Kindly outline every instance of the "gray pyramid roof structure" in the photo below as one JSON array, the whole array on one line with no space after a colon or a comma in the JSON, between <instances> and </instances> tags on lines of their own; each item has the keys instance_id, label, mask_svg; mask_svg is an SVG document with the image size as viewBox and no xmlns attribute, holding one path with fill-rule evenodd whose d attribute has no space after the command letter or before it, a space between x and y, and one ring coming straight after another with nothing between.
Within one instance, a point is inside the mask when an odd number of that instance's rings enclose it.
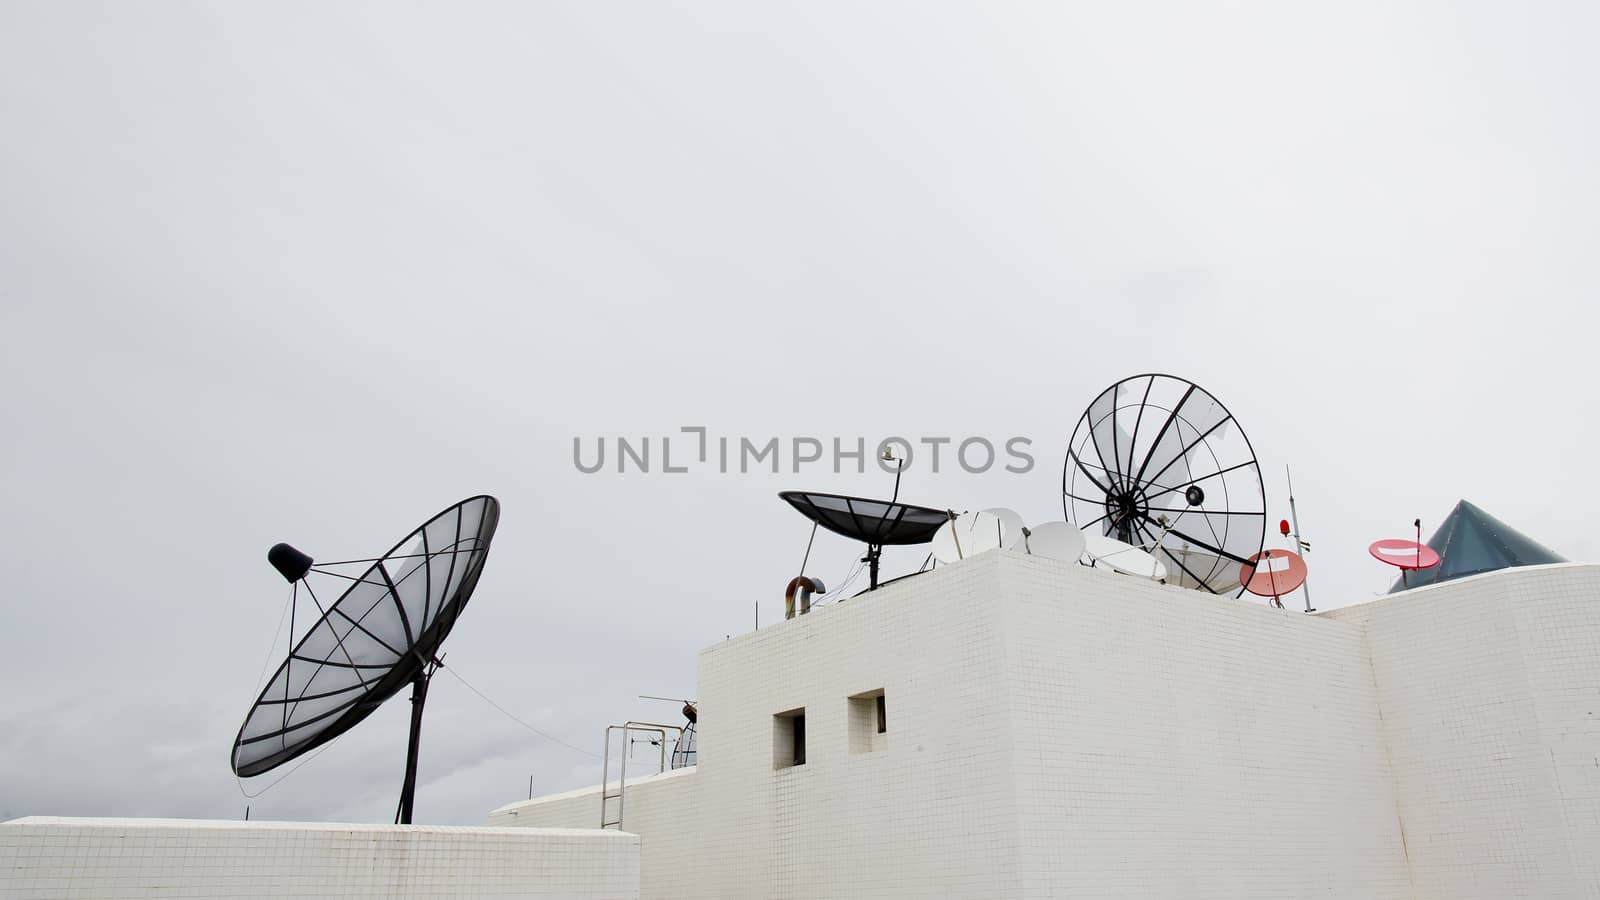
<instances>
[{"instance_id":1,"label":"gray pyramid roof structure","mask_svg":"<svg viewBox=\"0 0 1600 900\"><path fill-rule=\"evenodd\" d=\"M1441 564L1431 569L1408 572L1391 587L1390 593L1504 568L1565 562L1564 558L1464 499L1459 501L1426 544L1441 556Z\"/></svg>"}]
</instances>

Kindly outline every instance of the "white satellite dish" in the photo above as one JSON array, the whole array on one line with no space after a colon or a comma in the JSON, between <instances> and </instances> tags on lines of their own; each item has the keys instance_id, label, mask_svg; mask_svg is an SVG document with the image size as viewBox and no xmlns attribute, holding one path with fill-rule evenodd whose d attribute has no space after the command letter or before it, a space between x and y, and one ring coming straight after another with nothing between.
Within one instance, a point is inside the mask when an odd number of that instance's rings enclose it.
<instances>
[{"instance_id":1,"label":"white satellite dish","mask_svg":"<svg viewBox=\"0 0 1600 900\"><path fill-rule=\"evenodd\" d=\"M1080 562L1086 548L1084 533L1066 521L1050 521L1025 529L1026 534L1018 549L1032 555L1073 563Z\"/></svg>"},{"instance_id":2,"label":"white satellite dish","mask_svg":"<svg viewBox=\"0 0 1600 900\"><path fill-rule=\"evenodd\" d=\"M1167 574L1165 565L1142 549L1106 536L1097 534L1085 534L1086 555L1098 565L1102 565L1119 573L1165 581Z\"/></svg>"},{"instance_id":3,"label":"white satellite dish","mask_svg":"<svg viewBox=\"0 0 1600 900\"><path fill-rule=\"evenodd\" d=\"M1012 509L996 506L982 511L999 519L1001 524L1001 547L1008 549L1020 550L1024 525L1022 517Z\"/></svg>"},{"instance_id":4,"label":"white satellite dish","mask_svg":"<svg viewBox=\"0 0 1600 900\"><path fill-rule=\"evenodd\" d=\"M940 527L933 537L932 550L934 557L941 563L950 564L1002 546L1004 526L999 517L987 512L968 512L960 515Z\"/></svg>"}]
</instances>

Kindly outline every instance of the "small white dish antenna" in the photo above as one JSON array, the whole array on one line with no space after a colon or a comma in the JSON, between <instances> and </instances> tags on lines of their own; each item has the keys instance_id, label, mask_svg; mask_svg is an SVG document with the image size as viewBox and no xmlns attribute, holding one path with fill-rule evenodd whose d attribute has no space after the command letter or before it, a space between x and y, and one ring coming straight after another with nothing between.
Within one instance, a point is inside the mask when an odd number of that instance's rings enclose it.
<instances>
[{"instance_id":1,"label":"small white dish antenna","mask_svg":"<svg viewBox=\"0 0 1600 900\"><path fill-rule=\"evenodd\" d=\"M1086 545L1084 533L1066 521L1053 521L1043 523L1024 530L1025 534L1023 541L1015 548L1032 555L1072 563L1078 563L1085 553Z\"/></svg>"},{"instance_id":2,"label":"small white dish antenna","mask_svg":"<svg viewBox=\"0 0 1600 900\"><path fill-rule=\"evenodd\" d=\"M932 539L932 552L938 561L945 564L951 564L987 551L1000 548L1004 537L1004 525L1001 519L989 512L966 512L952 519L939 528Z\"/></svg>"},{"instance_id":3,"label":"small white dish antenna","mask_svg":"<svg viewBox=\"0 0 1600 900\"><path fill-rule=\"evenodd\" d=\"M1103 535L1085 534L1086 557L1099 566L1105 566L1116 572L1160 581L1168 577L1165 565L1150 554L1139 548Z\"/></svg>"},{"instance_id":4,"label":"small white dish antenna","mask_svg":"<svg viewBox=\"0 0 1600 900\"><path fill-rule=\"evenodd\" d=\"M1024 527L1024 522L1020 514L1011 509L1002 507L984 509L983 512L999 519L1001 526L1001 547L1013 550L1021 550L1022 534Z\"/></svg>"}]
</instances>

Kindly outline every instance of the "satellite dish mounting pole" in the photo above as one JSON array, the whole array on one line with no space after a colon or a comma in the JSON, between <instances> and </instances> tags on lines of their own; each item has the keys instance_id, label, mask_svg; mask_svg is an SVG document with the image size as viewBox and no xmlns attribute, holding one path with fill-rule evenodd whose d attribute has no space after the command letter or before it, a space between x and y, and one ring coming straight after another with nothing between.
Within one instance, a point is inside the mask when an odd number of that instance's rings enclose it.
<instances>
[{"instance_id":1,"label":"satellite dish mounting pole","mask_svg":"<svg viewBox=\"0 0 1600 900\"><path fill-rule=\"evenodd\" d=\"M1308 553L1310 548L1308 544L1301 539L1298 524L1297 514L1292 486L1292 477L1287 463L1285 467L1291 513L1291 522L1293 526L1293 537L1295 545L1295 551L1299 553ZM1303 592L1305 604L1305 613L1314 612L1309 596L1308 580L1300 585Z\"/></svg>"},{"instance_id":2,"label":"satellite dish mounting pole","mask_svg":"<svg viewBox=\"0 0 1600 900\"><path fill-rule=\"evenodd\" d=\"M869 543L867 553L864 561L868 563L869 569L869 591L874 590L878 587L879 561L882 546ZM904 460L894 456L891 450L886 447L882 454L882 461L893 461L897 463L895 483L890 504L891 509L897 501L901 477L903 472Z\"/></svg>"},{"instance_id":3,"label":"satellite dish mounting pole","mask_svg":"<svg viewBox=\"0 0 1600 900\"><path fill-rule=\"evenodd\" d=\"M397 824L408 825L412 823L412 817L423 713L430 679L441 662L436 658L420 669L413 678L412 705L406 769L396 820Z\"/></svg>"}]
</instances>

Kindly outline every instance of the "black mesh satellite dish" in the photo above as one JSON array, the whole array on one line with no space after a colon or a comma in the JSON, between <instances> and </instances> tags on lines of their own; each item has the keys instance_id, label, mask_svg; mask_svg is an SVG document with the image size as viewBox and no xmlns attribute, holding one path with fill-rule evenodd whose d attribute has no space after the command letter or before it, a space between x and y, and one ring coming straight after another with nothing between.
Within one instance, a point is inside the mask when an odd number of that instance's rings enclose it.
<instances>
[{"instance_id":1,"label":"black mesh satellite dish","mask_svg":"<svg viewBox=\"0 0 1600 900\"><path fill-rule=\"evenodd\" d=\"M878 562L882 546L926 543L949 518L948 512L908 504L832 494L800 491L783 491L778 496L816 524L832 532L868 544L867 561L870 567L869 591L878 585Z\"/></svg>"},{"instance_id":2,"label":"black mesh satellite dish","mask_svg":"<svg viewBox=\"0 0 1600 900\"><path fill-rule=\"evenodd\" d=\"M438 652L478 582L499 517L499 503L494 497L479 495L449 507L406 536L382 557L316 565L310 557L282 543L271 549L268 560L298 589L303 583L321 615L280 666L245 717L231 753L234 773L245 777L263 774L345 733L409 683L414 691L406 773L396 820L404 825L411 821L421 721L428 683L438 664ZM352 583L336 601L324 608L304 578L309 571L341 578ZM328 572L326 566L371 564L357 577Z\"/></svg>"},{"instance_id":3,"label":"black mesh satellite dish","mask_svg":"<svg viewBox=\"0 0 1600 900\"><path fill-rule=\"evenodd\" d=\"M1081 417L1070 440L1063 478L1064 506L1068 518L1082 528L1143 548L1168 565L1168 581L1215 593L1241 591L1239 567L1263 548L1266 521L1265 498L1259 467L1249 441L1230 413L1217 399L1193 383L1170 375L1146 374L1123 379L1100 394Z\"/></svg>"},{"instance_id":4,"label":"black mesh satellite dish","mask_svg":"<svg viewBox=\"0 0 1600 900\"><path fill-rule=\"evenodd\" d=\"M945 511L905 504L840 495L798 491L784 491L778 495L808 518L834 533L869 544L884 545L910 545L928 542L949 517Z\"/></svg>"}]
</instances>

